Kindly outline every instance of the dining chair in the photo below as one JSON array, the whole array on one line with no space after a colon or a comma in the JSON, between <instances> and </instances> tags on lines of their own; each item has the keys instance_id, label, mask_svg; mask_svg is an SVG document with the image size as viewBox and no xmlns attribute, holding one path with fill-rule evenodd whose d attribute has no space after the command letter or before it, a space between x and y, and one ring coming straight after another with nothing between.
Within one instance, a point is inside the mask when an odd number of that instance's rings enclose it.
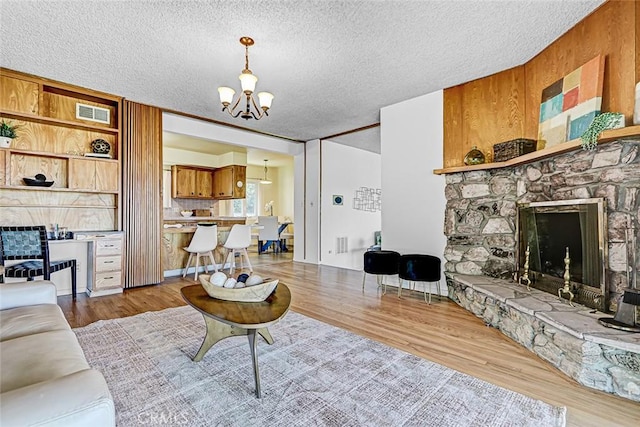
<instances>
[{"instance_id":1,"label":"dining chair","mask_svg":"<svg viewBox=\"0 0 640 427\"><path fill-rule=\"evenodd\" d=\"M217 225L213 224L198 224L195 232L188 247L182 248L190 254L182 276L185 277L191 264L192 259L195 255L195 273L194 280L198 281L198 275L199 261L201 257L208 257L212 264L215 272L219 271L218 270L213 254L213 250L217 247L218 242ZM209 274L208 265L205 259L203 264L205 272Z\"/></svg>"},{"instance_id":2,"label":"dining chair","mask_svg":"<svg viewBox=\"0 0 640 427\"><path fill-rule=\"evenodd\" d=\"M258 253L260 254L266 251L269 246L273 245L274 253L278 252L280 248L280 233L278 221L278 217L272 216L258 216L258 222L261 227L258 234Z\"/></svg>"},{"instance_id":3,"label":"dining chair","mask_svg":"<svg viewBox=\"0 0 640 427\"><path fill-rule=\"evenodd\" d=\"M251 225L236 224L232 226L226 241L223 246L227 250L227 254L225 258L225 263L230 262L230 270L229 274L233 274L235 267L235 259L237 253L240 256L241 268L243 268L242 257L244 257L251 273L253 272L252 266L249 259L247 249L251 244Z\"/></svg>"},{"instance_id":4,"label":"dining chair","mask_svg":"<svg viewBox=\"0 0 640 427\"><path fill-rule=\"evenodd\" d=\"M76 259L50 261L47 237L46 226L0 226L0 264L4 265L4 276L0 276L0 284L4 281L4 277L11 278L24 278L28 281L33 281L35 277L42 276L44 280L49 280L52 273L68 268L70 269L72 288L72 299L76 299ZM7 266L4 261L24 260L26 261Z\"/></svg>"}]
</instances>

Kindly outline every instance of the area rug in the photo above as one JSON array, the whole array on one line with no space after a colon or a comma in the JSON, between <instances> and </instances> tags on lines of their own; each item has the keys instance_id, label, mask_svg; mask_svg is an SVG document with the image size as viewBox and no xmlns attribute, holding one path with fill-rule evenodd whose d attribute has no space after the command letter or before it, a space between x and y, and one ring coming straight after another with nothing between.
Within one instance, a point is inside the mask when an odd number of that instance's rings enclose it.
<instances>
[{"instance_id":1,"label":"area rug","mask_svg":"<svg viewBox=\"0 0 640 427\"><path fill-rule=\"evenodd\" d=\"M385 345L290 311L279 323L269 329L276 343L270 346L260 338L258 356L263 398L256 398L249 344L246 336L227 338L217 343L199 363L191 360L200 347L205 330L203 317L191 307L185 306L108 321L101 321L74 330L90 364L104 374L114 399L118 426L160 425L213 426L452 426L565 426L565 410L499 387Z\"/></svg>"}]
</instances>

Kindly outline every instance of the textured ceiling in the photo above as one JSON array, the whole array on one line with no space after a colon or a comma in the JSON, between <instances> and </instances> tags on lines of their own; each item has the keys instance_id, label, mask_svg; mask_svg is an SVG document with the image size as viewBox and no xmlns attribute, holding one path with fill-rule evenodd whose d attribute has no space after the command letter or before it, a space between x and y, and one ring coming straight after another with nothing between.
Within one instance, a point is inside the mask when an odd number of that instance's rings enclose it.
<instances>
[{"instance_id":1,"label":"textured ceiling","mask_svg":"<svg viewBox=\"0 0 640 427\"><path fill-rule=\"evenodd\" d=\"M112 93L137 101L305 141L379 122L379 108L504 70L529 60L601 4L603 0L453 1L203 1L0 1L0 64L4 67ZM259 78L257 90L271 91L275 96L270 116L256 122L233 119L221 111L216 87L224 84L240 91L237 77L244 65L244 49L237 40L246 34L257 41L250 51L250 67ZM367 135L378 135L380 131L369 131Z\"/></svg>"}]
</instances>

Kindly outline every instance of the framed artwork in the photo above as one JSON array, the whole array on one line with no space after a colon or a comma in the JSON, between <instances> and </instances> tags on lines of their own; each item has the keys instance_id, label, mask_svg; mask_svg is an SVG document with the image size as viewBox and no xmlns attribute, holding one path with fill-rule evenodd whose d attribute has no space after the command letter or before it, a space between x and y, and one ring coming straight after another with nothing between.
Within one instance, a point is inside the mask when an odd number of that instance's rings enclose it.
<instances>
[{"instance_id":1,"label":"framed artwork","mask_svg":"<svg viewBox=\"0 0 640 427\"><path fill-rule=\"evenodd\" d=\"M538 134L539 148L554 146L580 137L588 127L601 110L604 72L604 55L599 55L546 88L542 92L540 109Z\"/></svg>"}]
</instances>

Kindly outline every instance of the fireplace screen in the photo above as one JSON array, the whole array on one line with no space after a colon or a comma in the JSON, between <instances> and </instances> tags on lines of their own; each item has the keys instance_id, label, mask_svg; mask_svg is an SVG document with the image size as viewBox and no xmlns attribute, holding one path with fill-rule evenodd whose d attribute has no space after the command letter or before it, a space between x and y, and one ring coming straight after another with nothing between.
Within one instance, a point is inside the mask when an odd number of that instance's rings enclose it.
<instances>
[{"instance_id":1,"label":"fireplace screen","mask_svg":"<svg viewBox=\"0 0 640 427\"><path fill-rule=\"evenodd\" d=\"M605 203L603 199L596 198L520 204L518 211L518 262L520 276L523 273L527 249L529 253L529 277L532 281L531 286L558 295L558 289L564 287L567 251L569 255L568 269L572 289L576 291L576 301L584 305L602 310L606 302L606 289L604 285L605 251Z\"/></svg>"}]
</instances>

